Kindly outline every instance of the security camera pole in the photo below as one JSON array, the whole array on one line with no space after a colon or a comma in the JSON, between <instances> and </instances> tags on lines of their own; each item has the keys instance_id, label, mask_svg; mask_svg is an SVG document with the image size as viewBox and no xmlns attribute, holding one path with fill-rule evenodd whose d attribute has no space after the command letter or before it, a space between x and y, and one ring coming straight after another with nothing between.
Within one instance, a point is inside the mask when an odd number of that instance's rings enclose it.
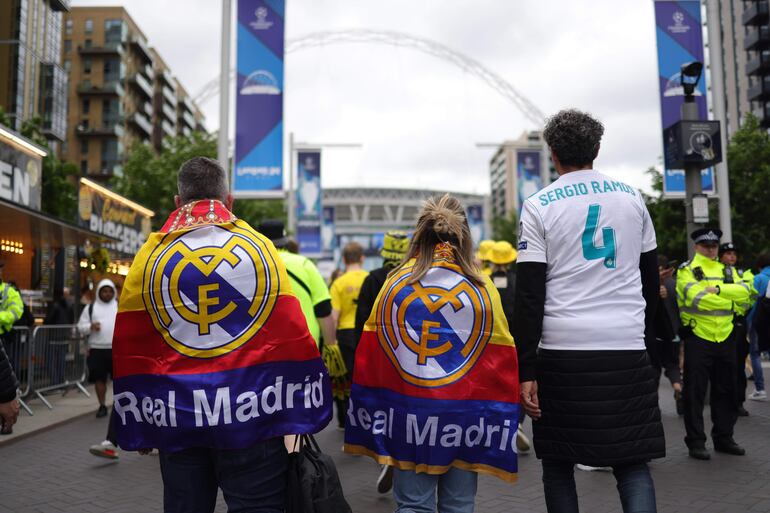
<instances>
[{"instance_id":1,"label":"security camera pole","mask_svg":"<svg viewBox=\"0 0 770 513\"><path fill-rule=\"evenodd\" d=\"M688 234L709 222L708 199L702 191L702 170L713 166L722 161L722 141L719 121L700 120L698 108L695 98L695 92L703 70L703 65L700 61L683 64L681 70L681 84L684 94L684 100L681 110L681 120L664 131L666 169L685 169L686 193L685 201L687 230ZM694 245L691 240L688 246L688 255L691 259L694 254Z\"/></svg>"}]
</instances>

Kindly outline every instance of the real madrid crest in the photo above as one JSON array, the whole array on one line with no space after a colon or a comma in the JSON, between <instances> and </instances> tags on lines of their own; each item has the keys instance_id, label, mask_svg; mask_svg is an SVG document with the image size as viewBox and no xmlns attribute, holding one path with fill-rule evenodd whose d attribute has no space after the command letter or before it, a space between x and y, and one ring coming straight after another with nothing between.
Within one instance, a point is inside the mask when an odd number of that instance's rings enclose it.
<instances>
[{"instance_id":1,"label":"real madrid crest","mask_svg":"<svg viewBox=\"0 0 770 513\"><path fill-rule=\"evenodd\" d=\"M266 322L275 303L279 287L279 278L269 250L255 234L239 227L225 228L214 224L168 236L149 257L145 271L145 304L156 328L170 346L184 355L200 358L209 358L228 354L253 338Z\"/></svg>"},{"instance_id":2,"label":"real madrid crest","mask_svg":"<svg viewBox=\"0 0 770 513\"><path fill-rule=\"evenodd\" d=\"M410 284L411 267L405 268L394 276L383 295L376 314L376 319L378 338L381 346L404 380L414 385L426 387L436 387L453 383L468 373L480 356L490 339L492 328L492 310L490 298L485 288L477 286L461 273L457 267L450 263L439 263L434 265L420 281Z\"/></svg>"}]
</instances>

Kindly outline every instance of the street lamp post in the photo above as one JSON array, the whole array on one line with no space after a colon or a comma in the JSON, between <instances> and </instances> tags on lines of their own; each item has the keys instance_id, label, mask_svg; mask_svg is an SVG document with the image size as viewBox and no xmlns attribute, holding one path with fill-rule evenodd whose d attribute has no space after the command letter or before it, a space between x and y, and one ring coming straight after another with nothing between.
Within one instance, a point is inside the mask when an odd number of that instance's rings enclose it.
<instances>
[{"instance_id":1,"label":"street lamp post","mask_svg":"<svg viewBox=\"0 0 770 513\"><path fill-rule=\"evenodd\" d=\"M230 62L231 18L231 0L222 0L222 24L221 47L220 76L220 98L219 127L217 157L220 163L224 169L232 191L232 182L229 170L229 100L230 82L229 78Z\"/></svg>"}]
</instances>

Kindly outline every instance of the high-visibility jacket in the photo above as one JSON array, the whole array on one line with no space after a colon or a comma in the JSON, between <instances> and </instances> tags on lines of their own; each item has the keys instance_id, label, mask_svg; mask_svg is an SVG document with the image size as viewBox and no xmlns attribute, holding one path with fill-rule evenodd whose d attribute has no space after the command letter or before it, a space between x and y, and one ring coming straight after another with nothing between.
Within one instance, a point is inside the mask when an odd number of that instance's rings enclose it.
<instances>
[{"instance_id":1,"label":"high-visibility jacket","mask_svg":"<svg viewBox=\"0 0 770 513\"><path fill-rule=\"evenodd\" d=\"M736 304L744 305L750 302L751 287L741 280L734 283L725 283L725 265L697 253L694 258L680 267L677 274L677 299L683 326L691 328L695 335L705 340L718 343L727 340L733 329L733 319L737 309ZM719 294L705 291L706 287L719 287Z\"/></svg>"},{"instance_id":2,"label":"high-visibility jacket","mask_svg":"<svg viewBox=\"0 0 770 513\"><path fill-rule=\"evenodd\" d=\"M14 323L20 319L23 314L24 308L21 296L12 286L4 282L0 282L0 334L10 331Z\"/></svg>"},{"instance_id":3,"label":"high-visibility jacket","mask_svg":"<svg viewBox=\"0 0 770 513\"><path fill-rule=\"evenodd\" d=\"M739 302L735 302L735 313L742 317L746 317L757 298L757 291L754 287L754 273L749 269L744 270L729 266L725 266L725 272L732 276L735 283L744 283L749 286L749 291L751 294L748 301L743 303Z\"/></svg>"}]
</instances>

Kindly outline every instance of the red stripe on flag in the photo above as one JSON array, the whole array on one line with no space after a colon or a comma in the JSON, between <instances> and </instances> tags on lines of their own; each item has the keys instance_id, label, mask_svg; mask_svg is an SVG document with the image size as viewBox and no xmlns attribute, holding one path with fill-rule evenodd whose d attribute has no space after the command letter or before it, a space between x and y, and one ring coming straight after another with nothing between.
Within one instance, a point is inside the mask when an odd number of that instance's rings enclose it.
<instances>
[{"instance_id":1,"label":"red stripe on flag","mask_svg":"<svg viewBox=\"0 0 770 513\"><path fill-rule=\"evenodd\" d=\"M462 400L485 400L519 403L519 388L517 368L516 347L493 344L488 344L478 361L466 375L453 383L437 387L421 387L409 384L403 379L380 345L375 331L364 331L356 350L353 382L366 387L383 388L405 395L424 398ZM503 360L508 367L500 367Z\"/></svg>"},{"instance_id":2,"label":"red stripe on flag","mask_svg":"<svg viewBox=\"0 0 770 513\"><path fill-rule=\"evenodd\" d=\"M264 326L251 341L223 356L212 358L194 358L183 355L166 343L154 326L147 311L127 311L119 313L116 320L113 348L114 378L138 374L189 374L219 372L268 362L283 361L302 361L320 357L316 344L309 332L298 301L294 296L282 295L277 298L273 311Z\"/></svg>"}]
</instances>

